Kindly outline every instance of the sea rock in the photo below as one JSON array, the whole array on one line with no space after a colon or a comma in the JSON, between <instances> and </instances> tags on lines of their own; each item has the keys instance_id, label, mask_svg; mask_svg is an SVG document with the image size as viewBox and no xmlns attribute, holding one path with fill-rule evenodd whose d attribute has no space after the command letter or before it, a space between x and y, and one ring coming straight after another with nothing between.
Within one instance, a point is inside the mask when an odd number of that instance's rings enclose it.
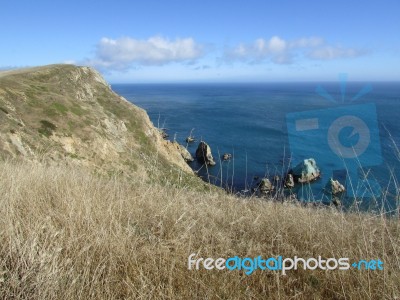
<instances>
[{"instance_id":1,"label":"sea rock","mask_svg":"<svg viewBox=\"0 0 400 300\"><path fill-rule=\"evenodd\" d=\"M327 184L327 191L333 195L336 195L342 193L346 191L345 187L337 180L333 180L332 177L329 182Z\"/></svg>"},{"instance_id":2,"label":"sea rock","mask_svg":"<svg viewBox=\"0 0 400 300\"><path fill-rule=\"evenodd\" d=\"M191 143L195 141L194 137L190 136L186 138L186 142L189 143Z\"/></svg>"},{"instance_id":3,"label":"sea rock","mask_svg":"<svg viewBox=\"0 0 400 300\"><path fill-rule=\"evenodd\" d=\"M192 134L194 130L194 128L191 129L193 130L191 130L189 135L186 139L186 142L189 143L193 143L195 140L194 136Z\"/></svg>"},{"instance_id":4,"label":"sea rock","mask_svg":"<svg viewBox=\"0 0 400 300\"><path fill-rule=\"evenodd\" d=\"M339 198L335 197L332 198L332 203L335 207L339 207L341 206L341 202Z\"/></svg>"},{"instance_id":5,"label":"sea rock","mask_svg":"<svg viewBox=\"0 0 400 300\"><path fill-rule=\"evenodd\" d=\"M173 142L173 144L174 144L181 155L186 162L190 162L194 161L194 159L192 155L190 153L184 146L177 143L178 142Z\"/></svg>"},{"instance_id":6,"label":"sea rock","mask_svg":"<svg viewBox=\"0 0 400 300\"><path fill-rule=\"evenodd\" d=\"M296 166L290 171L290 174L292 174L295 182L304 183L308 183L317 179L320 178L321 174L319 169L314 158L309 158L300 163Z\"/></svg>"},{"instance_id":7,"label":"sea rock","mask_svg":"<svg viewBox=\"0 0 400 300\"><path fill-rule=\"evenodd\" d=\"M212 166L216 164L213 158L210 146L206 143L202 141L203 142L200 142L196 151L196 157L199 161L208 165Z\"/></svg>"},{"instance_id":8,"label":"sea rock","mask_svg":"<svg viewBox=\"0 0 400 300\"><path fill-rule=\"evenodd\" d=\"M259 185L259 189L261 193L266 194L267 194L273 191L274 189L274 187L271 182L268 178L264 178L260 181Z\"/></svg>"},{"instance_id":9,"label":"sea rock","mask_svg":"<svg viewBox=\"0 0 400 300\"><path fill-rule=\"evenodd\" d=\"M224 153L222 157L224 161L230 160L232 158L232 154L228 153Z\"/></svg>"},{"instance_id":10,"label":"sea rock","mask_svg":"<svg viewBox=\"0 0 400 300\"><path fill-rule=\"evenodd\" d=\"M287 174L285 181L285 187L288 188L293 188L295 184L294 180L293 175L289 173L290 174Z\"/></svg>"}]
</instances>

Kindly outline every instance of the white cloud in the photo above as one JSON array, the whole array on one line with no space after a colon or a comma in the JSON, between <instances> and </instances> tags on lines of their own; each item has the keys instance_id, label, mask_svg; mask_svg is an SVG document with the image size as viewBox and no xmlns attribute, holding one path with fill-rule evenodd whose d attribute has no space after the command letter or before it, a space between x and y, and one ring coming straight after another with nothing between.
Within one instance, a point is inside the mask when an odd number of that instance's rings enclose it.
<instances>
[{"instance_id":1,"label":"white cloud","mask_svg":"<svg viewBox=\"0 0 400 300\"><path fill-rule=\"evenodd\" d=\"M155 36L145 40L140 40L128 37L124 37L118 39L102 38L96 47L95 58L88 60L88 64L101 68L109 70L126 70L130 68L134 65L161 65L173 62L190 62L194 61L203 55L202 46L196 43L193 38L176 39L172 41L168 39L159 36Z\"/></svg>"},{"instance_id":2,"label":"white cloud","mask_svg":"<svg viewBox=\"0 0 400 300\"><path fill-rule=\"evenodd\" d=\"M301 57L317 60L330 60L344 58L351 58L360 56L365 54L367 52L356 49L328 45L321 37L307 37L289 41L283 39L277 36L273 36L268 40L260 38L249 44L244 44L242 43L235 47L226 49L224 55L224 59L229 62L238 60L249 63L258 63L264 61L270 61L277 64L291 64L297 59Z\"/></svg>"},{"instance_id":3,"label":"white cloud","mask_svg":"<svg viewBox=\"0 0 400 300\"><path fill-rule=\"evenodd\" d=\"M264 60L267 58L271 58L274 62L283 64L290 62L290 58L287 54L287 48L288 46L286 41L277 36L273 36L271 39L267 40L260 38L256 40L250 45L241 44L236 47L232 49L227 49L225 52L225 58L228 60L240 60L249 62L254 63Z\"/></svg>"},{"instance_id":4,"label":"white cloud","mask_svg":"<svg viewBox=\"0 0 400 300\"><path fill-rule=\"evenodd\" d=\"M287 45L286 41L282 39L277 36L273 36L268 42L268 49L273 53L281 53L286 50Z\"/></svg>"},{"instance_id":5,"label":"white cloud","mask_svg":"<svg viewBox=\"0 0 400 300\"><path fill-rule=\"evenodd\" d=\"M294 40L290 42L290 48L304 48L317 47L322 45L325 43L323 38L318 37L309 37L307 38L302 38Z\"/></svg>"},{"instance_id":6,"label":"white cloud","mask_svg":"<svg viewBox=\"0 0 400 300\"><path fill-rule=\"evenodd\" d=\"M313 59L322 60L331 60L341 58L351 58L360 56L365 54L365 51L354 49L329 46L324 46L324 47L313 49L307 54L308 57Z\"/></svg>"}]
</instances>

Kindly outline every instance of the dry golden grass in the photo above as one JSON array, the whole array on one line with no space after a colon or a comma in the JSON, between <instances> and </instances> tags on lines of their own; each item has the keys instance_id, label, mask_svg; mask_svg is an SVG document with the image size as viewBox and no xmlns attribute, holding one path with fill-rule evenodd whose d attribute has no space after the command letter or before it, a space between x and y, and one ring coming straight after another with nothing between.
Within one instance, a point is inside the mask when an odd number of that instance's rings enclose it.
<instances>
[{"instance_id":1,"label":"dry golden grass","mask_svg":"<svg viewBox=\"0 0 400 300\"><path fill-rule=\"evenodd\" d=\"M177 188L167 183L150 186L143 177L131 181L121 178L100 178L85 171L63 167L45 167L33 164L0 163L0 296L5 299L264 299L398 299L400 295L400 225L398 220L364 214L346 214L330 209L311 209L288 203L284 204L257 200L245 200L215 192L196 192L184 187ZM286 276L270 271L257 271L248 277L241 271L187 270L187 258L190 253L198 253L202 257L254 256L319 257L348 257L352 259L381 259L384 263L384 271L339 271L303 270L289 271Z\"/></svg>"}]
</instances>

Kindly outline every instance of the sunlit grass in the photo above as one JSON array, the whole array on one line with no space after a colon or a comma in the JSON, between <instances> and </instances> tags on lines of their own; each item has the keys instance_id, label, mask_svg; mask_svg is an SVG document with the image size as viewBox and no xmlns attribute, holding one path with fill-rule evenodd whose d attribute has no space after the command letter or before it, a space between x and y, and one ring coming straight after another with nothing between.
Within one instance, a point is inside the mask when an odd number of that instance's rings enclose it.
<instances>
[{"instance_id":1,"label":"sunlit grass","mask_svg":"<svg viewBox=\"0 0 400 300\"><path fill-rule=\"evenodd\" d=\"M144 175L129 179L119 176L109 178L99 177L81 169L60 166L56 167L5 162L0 164L0 233L0 296L5 299L251 299L395 299L400 297L400 224L397 218L365 213L343 213L334 208L314 209L295 204L253 199L242 199L213 190L195 191L184 184L150 183ZM257 271L248 277L243 271L188 271L187 258L193 252L202 257L254 256L315 257L347 257L351 260L380 258L384 263L384 271L292 270L286 276L270 271Z\"/></svg>"}]
</instances>

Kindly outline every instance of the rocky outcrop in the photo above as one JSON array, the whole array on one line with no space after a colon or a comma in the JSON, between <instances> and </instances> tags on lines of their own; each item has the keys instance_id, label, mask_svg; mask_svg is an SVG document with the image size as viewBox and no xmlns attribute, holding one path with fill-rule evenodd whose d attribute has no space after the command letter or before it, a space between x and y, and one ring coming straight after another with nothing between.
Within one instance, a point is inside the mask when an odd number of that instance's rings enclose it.
<instances>
[{"instance_id":1,"label":"rocky outcrop","mask_svg":"<svg viewBox=\"0 0 400 300\"><path fill-rule=\"evenodd\" d=\"M192 134L194 130L194 128L191 129L193 130L191 130L189 135L186 139L185 141L188 143L192 143L195 142L195 138Z\"/></svg>"},{"instance_id":2,"label":"rocky outcrop","mask_svg":"<svg viewBox=\"0 0 400 300\"><path fill-rule=\"evenodd\" d=\"M230 160L232 158L232 154L228 153L224 153L222 156L222 159L225 161Z\"/></svg>"},{"instance_id":3,"label":"rocky outcrop","mask_svg":"<svg viewBox=\"0 0 400 300\"><path fill-rule=\"evenodd\" d=\"M342 193L346 191L345 187L337 180L334 180L332 177L329 182L327 184L326 191L331 194L333 195L337 195Z\"/></svg>"},{"instance_id":4,"label":"rocky outcrop","mask_svg":"<svg viewBox=\"0 0 400 300\"><path fill-rule=\"evenodd\" d=\"M213 166L216 164L214 160L212 155L211 148L208 144L202 141L198 146L197 150L196 151L196 158L197 158L199 162L212 166Z\"/></svg>"},{"instance_id":5,"label":"rocky outcrop","mask_svg":"<svg viewBox=\"0 0 400 300\"><path fill-rule=\"evenodd\" d=\"M166 131L166 129L159 129L161 137L164 139L168 139L169 137L169 135Z\"/></svg>"},{"instance_id":6,"label":"rocky outcrop","mask_svg":"<svg viewBox=\"0 0 400 300\"><path fill-rule=\"evenodd\" d=\"M332 203L335 207L339 208L341 206L341 202L339 198L337 197L333 197L332 199Z\"/></svg>"},{"instance_id":7,"label":"rocky outcrop","mask_svg":"<svg viewBox=\"0 0 400 300\"><path fill-rule=\"evenodd\" d=\"M176 147L179 152L184 160L187 162L193 162L194 160L193 156L190 153L184 146L177 143L178 142L173 142L173 143Z\"/></svg>"},{"instance_id":8,"label":"rocky outcrop","mask_svg":"<svg viewBox=\"0 0 400 300\"><path fill-rule=\"evenodd\" d=\"M293 176L295 182L302 183L308 183L320 178L321 174L316 162L313 158L308 158L310 159L306 159L293 168L289 173Z\"/></svg>"},{"instance_id":9,"label":"rocky outcrop","mask_svg":"<svg viewBox=\"0 0 400 300\"><path fill-rule=\"evenodd\" d=\"M101 174L120 173L135 176L139 174L147 175L156 168L159 173L169 174L170 170L184 171L190 174L194 174L185 161L190 157L182 153L183 149L178 149L169 142L152 123L145 111L115 93L96 70L90 68L67 65L52 65L41 67L0 72L0 159L11 158L34 161L44 161L56 164L63 163L88 167Z\"/></svg>"},{"instance_id":10,"label":"rocky outcrop","mask_svg":"<svg viewBox=\"0 0 400 300\"><path fill-rule=\"evenodd\" d=\"M259 189L261 194L268 194L273 191L275 187L273 185L269 179L268 178L264 178L260 181L259 185Z\"/></svg>"},{"instance_id":11,"label":"rocky outcrop","mask_svg":"<svg viewBox=\"0 0 400 300\"><path fill-rule=\"evenodd\" d=\"M188 143L193 143L195 140L195 138L191 136L188 136L185 141Z\"/></svg>"},{"instance_id":12,"label":"rocky outcrop","mask_svg":"<svg viewBox=\"0 0 400 300\"><path fill-rule=\"evenodd\" d=\"M289 173L289 175L288 173L285 180L285 184L284 184L286 188L293 188L295 185L294 179L292 174Z\"/></svg>"}]
</instances>

